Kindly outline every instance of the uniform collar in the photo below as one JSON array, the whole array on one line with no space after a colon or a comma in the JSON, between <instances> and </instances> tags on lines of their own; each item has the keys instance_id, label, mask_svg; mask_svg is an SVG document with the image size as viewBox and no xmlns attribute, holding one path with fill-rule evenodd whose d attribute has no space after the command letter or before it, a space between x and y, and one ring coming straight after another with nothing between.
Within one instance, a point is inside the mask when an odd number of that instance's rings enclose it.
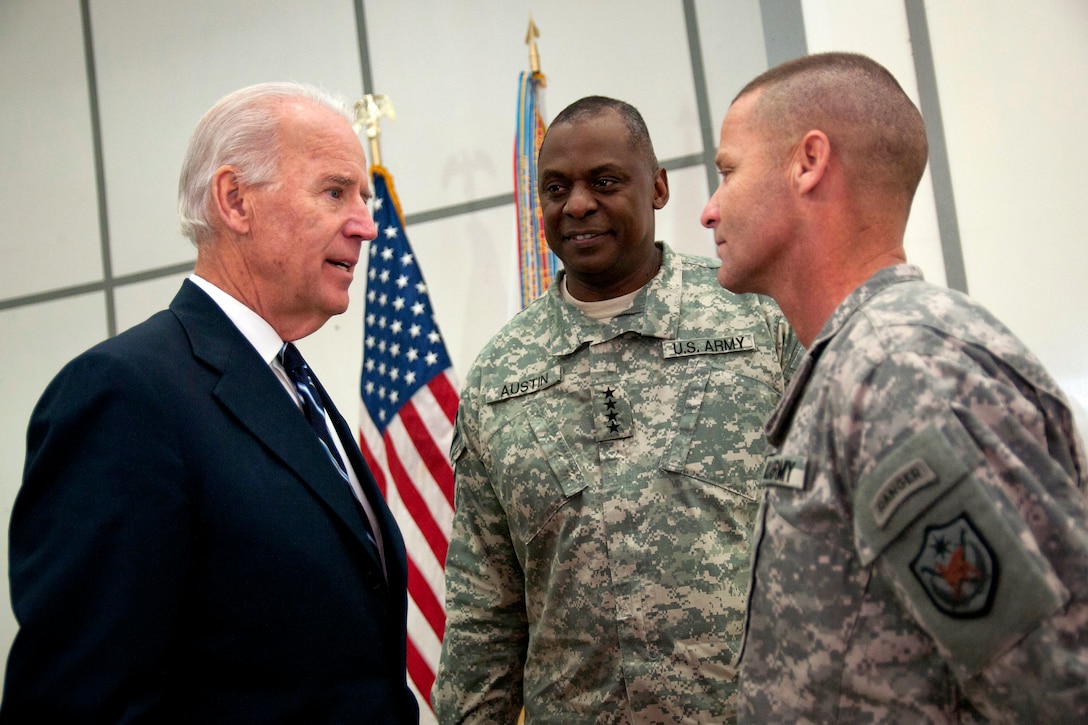
<instances>
[{"instance_id":1,"label":"uniform collar","mask_svg":"<svg viewBox=\"0 0 1088 725\"><path fill-rule=\"evenodd\" d=\"M914 265L901 264L880 269L842 301L825 323L803 358L782 399L765 426L765 433L769 442L777 448L784 442L791 423L820 357L829 344L844 328L848 322L865 303L886 289L896 284L923 280L922 270Z\"/></svg>"},{"instance_id":2,"label":"uniform collar","mask_svg":"<svg viewBox=\"0 0 1088 725\"><path fill-rule=\"evenodd\" d=\"M881 268L843 300L825 323L813 342L811 349L816 350L824 346L839 333L854 314L870 299L891 286L899 283L923 280L922 270L916 266L907 263Z\"/></svg>"},{"instance_id":3,"label":"uniform collar","mask_svg":"<svg viewBox=\"0 0 1088 725\"><path fill-rule=\"evenodd\" d=\"M550 353L558 356L572 353L584 345L603 342L627 333L663 339L675 339L678 330L683 281L682 266L679 256L664 242L655 242L662 251L661 266L656 275L639 291L630 307L607 322L593 320L572 304L562 299L561 284L565 272L560 272L547 292L548 317L552 335L549 343Z\"/></svg>"}]
</instances>

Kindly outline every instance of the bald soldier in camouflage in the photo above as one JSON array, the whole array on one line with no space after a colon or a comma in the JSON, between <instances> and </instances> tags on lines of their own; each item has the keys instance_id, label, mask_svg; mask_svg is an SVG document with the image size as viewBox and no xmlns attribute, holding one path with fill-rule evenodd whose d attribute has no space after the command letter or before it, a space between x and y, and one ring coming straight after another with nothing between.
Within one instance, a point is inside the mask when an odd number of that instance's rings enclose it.
<instances>
[{"instance_id":1,"label":"bald soldier in camouflage","mask_svg":"<svg viewBox=\"0 0 1088 725\"><path fill-rule=\"evenodd\" d=\"M654 216L669 197L666 172L658 166L644 122L635 109L620 101L590 96L563 110L549 128L539 155L540 192L546 237L565 267L550 289L511 321L481 352L464 386L453 447L456 470L456 509L446 571L448 620L433 701L441 723L514 723L524 703L527 723L721 723L735 716L735 657L739 648L761 461L767 449L760 427L783 393L789 360L799 347L776 306L764 297L731 295L716 285L714 262L681 255L654 239Z\"/></svg>"},{"instance_id":2,"label":"bald soldier in camouflage","mask_svg":"<svg viewBox=\"0 0 1088 725\"><path fill-rule=\"evenodd\" d=\"M722 285L734 291L761 292L776 298L808 352L766 431L777 451L768 460L741 677L740 721L752 723L1088 722L1088 533L1086 529L1085 454L1064 395L1031 353L990 313L962 294L923 282L920 270L904 263L903 237L913 196L926 164L927 144L921 115L888 72L867 57L827 53L798 59L768 71L743 89L724 118L716 161L723 180L703 212L703 223L716 231Z\"/></svg>"}]
</instances>

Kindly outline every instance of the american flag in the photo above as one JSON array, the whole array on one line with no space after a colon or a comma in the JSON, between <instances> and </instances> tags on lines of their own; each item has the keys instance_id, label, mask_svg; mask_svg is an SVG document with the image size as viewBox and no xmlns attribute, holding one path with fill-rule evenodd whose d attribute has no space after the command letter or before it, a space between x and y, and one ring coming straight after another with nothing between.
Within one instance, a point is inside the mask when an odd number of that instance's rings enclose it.
<instances>
[{"instance_id":1,"label":"american flag","mask_svg":"<svg viewBox=\"0 0 1088 725\"><path fill-rule=\"evenodd\" d=\"M373 214L379 236L370 243L364 323L363 369L361 379L360 443L362 452L400 527L406 543L408 562L408 679L421 705L421 722L434 722L429 696L437 669L444 626L444 567L453 515L453 472L448 456L459 397L451 362L436 323L426 285L406 235L401 211L389 172L379 165L373 168Z\"/></svg>"}]
</instances>

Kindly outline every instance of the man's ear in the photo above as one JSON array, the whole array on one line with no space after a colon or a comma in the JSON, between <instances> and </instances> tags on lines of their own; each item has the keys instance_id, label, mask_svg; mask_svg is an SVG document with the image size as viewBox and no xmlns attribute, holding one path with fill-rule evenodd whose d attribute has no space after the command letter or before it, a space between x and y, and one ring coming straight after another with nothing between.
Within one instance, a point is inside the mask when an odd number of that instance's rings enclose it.
<instances>
[{"instance_id":1,"label":"man's ear","mask_svg":"<svg viewBox=\"0 0 1088 725\"><path fill-rule=\"evenodd\" d=\"M669 190L666 170L659 167L654 176L654 191L653 204L655 210L660 210L665 206L669 198Z\"/></svg>"},{"instance_id":2,"label":"man's ear","mask_svg":"<svg viewBox=\"0 0 1088 725\"><path fill-rule=\"evenodd\" d=\"M802 138L795 151L791 169L791 179L799 193L806 194L815 189L827 173L831 152L830 140L824 132L817 130L810 130Z\"/></svg>"},{"instance_id":3,"label":"man's ear","mask_svg":"<svg viewBox=\"0 0 1088 725\"><path fill-rule=\"evenodd\" d=\"M238 234L245 234L249 232L252 213L246 194L249 188L238 180L236 170L231 166L222 166L213 174L212 185L213 206L216 213L225 226Z\"/></svg>"}]
</instances>

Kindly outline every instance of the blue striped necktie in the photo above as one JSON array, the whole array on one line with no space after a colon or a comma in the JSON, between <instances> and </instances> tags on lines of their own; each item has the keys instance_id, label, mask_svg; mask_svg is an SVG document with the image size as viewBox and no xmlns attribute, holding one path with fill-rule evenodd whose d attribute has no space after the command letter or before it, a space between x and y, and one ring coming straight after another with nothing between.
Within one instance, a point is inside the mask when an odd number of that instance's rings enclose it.
<instances>
[{"instance_id":1,"label":"blue striped necktie","mask_svg":"<svg viewBox=\"0 0 1088 725\"><path fill-rule=\"evenodd\" d=\"M325 411L313 374L295 346L290 343L284 343L279 354L280 361L299 394L304 414L344 481L351 483L343 460L333 442L325 416ZM368 539L374 546L378 546L368 517L364 511L360 511L362 520Z\"/></svg>"},{"instance_id":2,"label":"blue striped necktie","mask_svg":"<svg viewBox=\"0 0 1088 725\"><path fill-rule=\"evenodd\" d=\"M331 437L325 416L325 411L311 371L295 346L286 342L281 348L279 355L280 361L299 394L302 401L302 410L342 477L348 481L347 470Z\"/></svg>"}]
</instances>

